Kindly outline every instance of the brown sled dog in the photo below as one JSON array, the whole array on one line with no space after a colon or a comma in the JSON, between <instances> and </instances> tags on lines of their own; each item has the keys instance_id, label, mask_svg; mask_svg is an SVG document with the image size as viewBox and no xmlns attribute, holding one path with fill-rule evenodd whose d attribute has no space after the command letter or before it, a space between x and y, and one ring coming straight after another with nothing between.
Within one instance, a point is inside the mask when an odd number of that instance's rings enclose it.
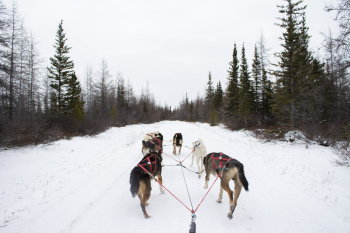
<instances>
[{"instance_id":1,"label":"brown sled dog","mask_svg":"<svg viewBox=\"0 0 350 233\"><path fill-rule=\"evenodd\" d=\"M179 147L179 155L181 152L182 145L183 141L183 138L181 133L176 133L173 137L173 154L176 155L176 147Z\"/></svg>"},{"instance_id":2,"label":"brown sled dog","mask_svg":"<svg viewBox=\"0 0 350 233\"><path fill-rule=\"evenodd\" d=\"M149 218L150 217L147 212L145 207L149 204L147 202L151 195L151 189L152 191L151 183L151 179L157 176L160 184L162 184L161 168L161 152L157 153L155 152L151 152L142 158L144 159L139 162L137 166L135 166L131 172L130 177L130 186L131 184L130 190L133 197L138 196L140 200L140 204L145 218ZM164 188L160 185L160 191L164 194Z\"/></svg>"},{"instance_id":3,"label":"brown sled dog","mask_svg":"<svg viewBox=\"0 0 350 233\"><path fill-rule=\"evenodd\" d=\"M237 201L241 191L242 185L247 192L248 190L248 182L245 176L243 164L237 160L230 157L222 153L210 153L204 158L203 163L205 167L206 176L205 179L205 184L204 189L208 188L208 184L210 176L210 174L216 176L220 174L221 183L220 186L220 191L219 196L217 202L221 204L222 200L223 190L227 192L230 202L230 210L228 214L228 218L232 219L232 215L237 205ZM233 195L233 191L229 188L229 183L230 179L234 181L234 198Z\"/></svg>"}]
</instances>

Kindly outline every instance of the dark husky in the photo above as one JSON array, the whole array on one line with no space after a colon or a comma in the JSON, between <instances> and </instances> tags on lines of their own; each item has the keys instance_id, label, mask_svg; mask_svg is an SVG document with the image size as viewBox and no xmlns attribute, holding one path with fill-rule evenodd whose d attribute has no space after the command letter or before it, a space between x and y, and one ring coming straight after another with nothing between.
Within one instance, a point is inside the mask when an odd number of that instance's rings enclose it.
<instances>
[{"instance_id":1,"label":"dark husky","mask_svg":"<svg viewBox=\"0 0 350 233\"><path fill-rule=\"evenodd\" d=\"M245 176L243 164L237 160L230 157L222 153L210 153L204 158L203 163L205 167L206 176L205 179L205 184L204 189L208 188L208 184L210 176L210 174L216 176L220 174L221 183L220 186L220 191L219 196L217 202L220 203L222 202L222 198L223 190L227 191L230 201L230 210L228 214L228 218L232 219L232 215L237 205L237 201L241 191L242 185L247 192L248 190L248 182ZM230 179L234 181L234 198L233 195L233 191L229 188L229 183Z\"/></svg>"},{"instance_id":2,"label":"dark husky","mask_svg":"<svg viewBox=\"0 0 350 233\"><path fill-rule=\"evenodd\" d=\"M176 147L179 147L179 155L181 152L182 145L183 141L183 138L181 133L176 133L173 137L173 154L176 155Z\"/></svg>"},{"instance_id":3,"label":"dark husky","mask_svg":"<svg viewBox=\"0 0 350 233\"><path fill-rule=\"evenodd\" d=\"M151 179L157 176L160 184L162 184L162 180L161 171L162 170L161 163L162 159L161 158L161 152L157 153L151 152L144 157L138 164L138 165L133 168L130 175L130 186L131 184L130 190L133 197L137 195L139 196L141 208L146 219L150 217L147 212L145 207L149 204L147 202L151 195L151 189L152 191L151 183ZM164 194L164 188L160 185L160 191Z\"/></svg>"},{"instance_id":4,"label":"dark husky","mask_svg":"<svg viewBox=\"0 0 350 233\"><path fill-rule=\"evenodd\" d=\"M158 153L159 151L163 151L163 135L157 131L158 132L148 134L143 138L142 143L142 152L144 156L151 152L155 152Z\"/></svg>"}]
</instances>

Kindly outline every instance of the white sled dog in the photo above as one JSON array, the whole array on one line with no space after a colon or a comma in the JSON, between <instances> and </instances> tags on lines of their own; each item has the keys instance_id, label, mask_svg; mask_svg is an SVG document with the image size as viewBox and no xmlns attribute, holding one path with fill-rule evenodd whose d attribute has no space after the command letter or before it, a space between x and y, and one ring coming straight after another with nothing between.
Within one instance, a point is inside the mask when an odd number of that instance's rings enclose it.
<instances>
[{"instance_id":1,"label":"white sled dog","mask_svg":"<svg viewBox=\"0 0 350 233\"><path fill-rule=\"evenodd\" d=\"M198 169L198 178L201 178L201 174L204 170L203 163L203 158L207 155L207 151L206 147L201 139L196 140L198 141L192 143L193 154L192 155L192 162L190 166L193 166L194 158L196 158L196 161Z\"/></svg>"}]
</instances>

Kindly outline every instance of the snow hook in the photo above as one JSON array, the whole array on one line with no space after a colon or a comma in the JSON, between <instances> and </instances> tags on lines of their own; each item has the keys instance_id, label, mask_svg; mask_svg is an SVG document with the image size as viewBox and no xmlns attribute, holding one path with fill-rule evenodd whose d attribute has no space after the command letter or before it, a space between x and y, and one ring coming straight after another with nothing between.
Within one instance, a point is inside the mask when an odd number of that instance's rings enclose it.
<instances>
[{"instance_id":1,"label":"snow hook","mask_svg":"<svg viewBox=\"0 0 350 233\"><path fill-rule=\"evenodd\" d=\"M196 226L195 219L196 221L196 216L193 212L192 214L192 217L190 227L189 233L196 233Z\"/></svg>"}]
</instances>

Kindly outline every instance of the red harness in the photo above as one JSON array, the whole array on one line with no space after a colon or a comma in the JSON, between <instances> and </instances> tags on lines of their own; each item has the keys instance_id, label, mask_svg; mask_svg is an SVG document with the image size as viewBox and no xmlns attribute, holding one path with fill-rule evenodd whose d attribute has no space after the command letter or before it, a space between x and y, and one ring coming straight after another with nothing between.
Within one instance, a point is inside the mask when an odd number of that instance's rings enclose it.
<instances>
[{"instance_id":1,"label":"red harness","mask_svg":"<svg viewBox=\"0 0 350 233\"><path fill-rule=\"evenodd\" d=\"M212 163L215 168L219 170L219 172L223 169L232 158L228 157L230 158L222 158L222 155L224 154L220 153L220 156L216 157L214 157L214 152L212 155ZM219 167L216 167L215 162L214 164L214 160L219 160ZM226 162L225 163L225 164L222 163Z\"/></svg>"},{"instance_id":2,"label":"red harness","mask_svg":"<svg viewBox=\"0 0 350 233\"><path fill-rule=\"evenodd\" d=\"M155 137L151 136L153 135L147 134L153 138L150 140L149 141L157 147L157 149L161 150L162 148L161 149L162 142L159 138ZM158 141L158 145L153 141L154 139L157 143Z\"/></svg>"},{"instance_id":3,"label":"red harness","mask_svg":"<svg viewBox=\"0 0 350 233\"><path fill-rule=\"evenodd\" d=\"M148 171L147 170L144 166L150 165L149 166L149 170L148 172L152 174L153 175L157 168L157 159L155 155L152 155L142 160L137 166L141 167L143 170ZM151 161L150 157L151 158L154 157L154 161ZM153 167L152 165L153 163Z\"/></svg>"}]
</instances>

